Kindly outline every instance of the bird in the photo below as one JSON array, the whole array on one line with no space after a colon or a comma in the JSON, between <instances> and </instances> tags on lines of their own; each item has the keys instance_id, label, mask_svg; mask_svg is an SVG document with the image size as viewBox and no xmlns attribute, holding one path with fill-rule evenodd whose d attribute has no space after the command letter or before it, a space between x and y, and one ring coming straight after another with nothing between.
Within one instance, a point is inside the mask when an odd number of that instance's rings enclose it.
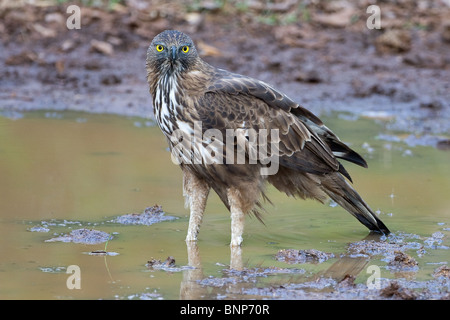
<instances>
[{"instance_id":1,"label":"bird","mask_svg":"<svg viewBox=\"0 0 450 320\"><path fill-rule=\"evenodd\" d=\"M267 195L267 186L272 185L289 196L305 199L314 199L323 203L332 200L345 209L373 233L390 234L389 230L352 186L352 178L342 164L341 159L367 168L367 161L343 142L313 113L281 92L265 82L243 75L212 66L201 58L192 39L184 33L176 30L165 30L154 37L147 50L146 57L147 80L153 104L154 116L169 145L172 159L181 168L183 175L183 193L186 207L190 210L186 241L197 241L209 193L214 190L231 214L231 247L242 246L245 220L245 215L253 215L263 222L261 212L265 212L264 203L271 202Z\"/></svg>"}]
</instances>

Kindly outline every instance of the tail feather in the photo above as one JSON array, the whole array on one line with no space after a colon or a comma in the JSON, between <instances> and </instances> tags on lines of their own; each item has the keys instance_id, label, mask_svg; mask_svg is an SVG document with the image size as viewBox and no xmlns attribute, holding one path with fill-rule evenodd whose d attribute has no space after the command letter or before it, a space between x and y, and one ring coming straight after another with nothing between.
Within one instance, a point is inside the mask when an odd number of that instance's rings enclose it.
<instances>
[{"instance_id":1,"label":"tail feather","mask_svg":"<svg viewBox=\"0 0 450 320\"><path fill-rule=\"evenodd\" d=\"M342 176L336 174L322 182L323 190L328 196L351 214L360 222L372 231L388 235L390 231L385 225L376 215L372 210L360 196Z\"/></svg>"}]
</instances>

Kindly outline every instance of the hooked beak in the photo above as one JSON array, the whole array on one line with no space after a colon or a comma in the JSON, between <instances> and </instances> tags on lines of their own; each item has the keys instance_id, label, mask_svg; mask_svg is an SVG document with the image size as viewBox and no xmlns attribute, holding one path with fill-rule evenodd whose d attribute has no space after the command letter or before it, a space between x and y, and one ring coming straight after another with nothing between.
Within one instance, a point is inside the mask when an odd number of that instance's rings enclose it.
<instances>
[{"instance_id":1,"label":"hooked beak","mask_svg":"<svg viewBox=\"0 0 450 320\"><path fill-rule=\"evenodd\" d=\"M171 49L169 54L169 58L172 62L176 60L178 57L177 52L177 48L174 46L173 46L169 49Z\"/></svg>"}]
</instances>

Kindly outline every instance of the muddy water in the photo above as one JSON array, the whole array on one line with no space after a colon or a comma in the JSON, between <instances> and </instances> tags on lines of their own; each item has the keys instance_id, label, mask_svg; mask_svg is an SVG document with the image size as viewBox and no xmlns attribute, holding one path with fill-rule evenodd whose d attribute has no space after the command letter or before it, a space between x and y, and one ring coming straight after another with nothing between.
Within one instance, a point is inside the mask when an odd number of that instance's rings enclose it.
<instances>
[{"instance_id":1,"label":"muddy water","mask_svg":"<svg viewBox=\"0 0 450 320\"><path fill-rule=\"evenodd\" d=\"M248 216L242 251L229 252L230 222L228 213L215 195L210 197L197 246L187 247L184 241L188 221L181 190L181 172L170 160L165 140L159 130L145 119L78 113L42 112L0 117L0 299L133 299L232 298L261 296L241 293L251 288L299 282L326 270L346 253L348 244L362 240L367 236L367 230L339 207L292 199L270 189L269 196L275 205L266 205L265 225ZM405 144L375 139L380 134L395 134L384 129L384 125L369 119L349 121L331 115L325 118L326 124L368 159L369 169L346 165L356 187L394 233L405 233L424 238L436 232L444 233L444 241L421 256L413 250L410 254L416 258L420 267L408 276L418 280L428 280L436 267L449 262L450 208L450 153L429 147L409 147ZM179 219L146 226L116 224L110 221L120 215L139 212L155 204L161 205L166 214ZM320 264L303 264L291 265L274 260L279 249L314 249L335 254L335 258ZM106 243L92 245L45 241L82 227L108 232L113 238ZM230 264L238 268L277 268L286 272L270 273L248 279L231 280L225 276ZM149 269L145 264L152 259L165 260L169 255L175 259L175 266L161 270ZM69 289L67 269L71 264L79 267L81 288ZM381 277L392 278L404 276L385 269L381 258L373 258L369 263L381 266ZM356 282L365 282L369 274L362 269L355 273ZM113 256L93 256L88 253L94 250L104 250L117 254Z\"/></svg>"}]
</instances>

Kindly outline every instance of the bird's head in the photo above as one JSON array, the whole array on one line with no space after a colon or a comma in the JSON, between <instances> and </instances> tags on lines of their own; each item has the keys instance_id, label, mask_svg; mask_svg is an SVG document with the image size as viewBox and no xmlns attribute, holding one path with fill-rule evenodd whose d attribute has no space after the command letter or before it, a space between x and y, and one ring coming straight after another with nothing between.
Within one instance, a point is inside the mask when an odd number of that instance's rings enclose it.
<instances>
[{"instance_id":1,"label":"bird's head","mask_svg":"<svg viewBox=\"0 0 450 320\"><path fill-rule=\"evenodd\" d=\"M191 38L185 34L181 32L173 30L166 30L156 36L152 41L147 51L146 63L148 72L155 72L159 74L170 72L171 73L180 73L190 69L196 62L199 58L198 54Z\"/></svg>"}]
</instances>

